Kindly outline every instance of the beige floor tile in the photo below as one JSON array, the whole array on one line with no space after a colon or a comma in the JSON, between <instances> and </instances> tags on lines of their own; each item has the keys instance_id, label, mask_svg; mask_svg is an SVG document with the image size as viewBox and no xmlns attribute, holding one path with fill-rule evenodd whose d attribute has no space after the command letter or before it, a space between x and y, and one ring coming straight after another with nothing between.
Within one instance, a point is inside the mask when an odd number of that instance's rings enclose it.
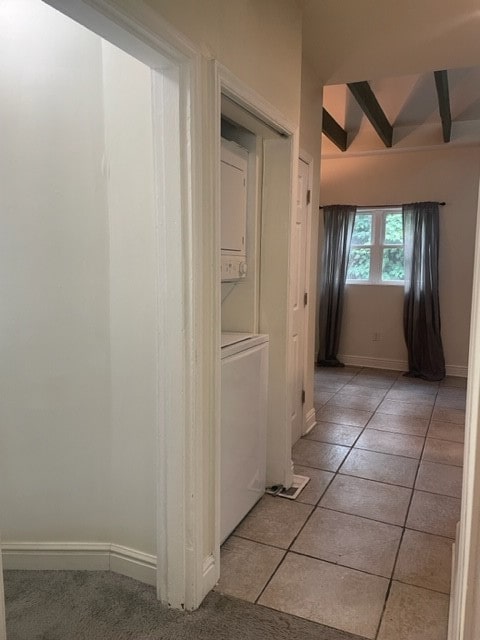
<instances>
[{"instance_id":1,"label":"beige floor tile","mask_svg":"<svg viewBox=\"0 0 480 640\"><path fill-rule=\"evenodd\" d=\"M352 384L373 388L382 389L386 391L390 389L395 380L393 377L385 376L381 376L365 375L359 374L352 380Z\"/></svg>"},{"instance_id":2,"label":"beige floor tile","mask_svg":"<svg viewBox=\"0 0 480 640\"><path fill-rule=\"evenodd\" d=\"M446 538L406 529L402 541L395 569L394 578L401 582L445 593L450 593L450 587L452 556L452 541Z\"/></svg>"},{"instance_id":3,"label":"beige floor tile","mask_svg":"<svg viewBox=\"0 0 480 640\"><path fill-rule=\"evenodd\" d=\"M442 495L438 495L416 490L415 489L407 520L407 527L413 529L436 535L448 537L453 539L455 537L456 527L460 517L460 500L456 498Z\"/></svg>"},{"instance_id":4,"label":"beige floor tile","mask_svg":"<svg viewBox=\"0 0 480 640\"><path fill-rule=\"evenodd\" d=\"M461 498L463 469L457 466L447 465L426 461L422 461L420 465L415 486L416 489L438 494L459 498Z\"/></svg>"},{"instance_id":5,"label":"beige floor tile","mask_svg":"<svg viewBox=\"0 0 480 640\"><path fill-rule=\"evenodd\" d=\"M445 387L461 388L465 389L467 385L467 378L464 378L452 376L447 376L441 381L440 385L442 388Z\"/></svg>"},{"instance_id":6,"label":"beige floor tile","mask_svg":"<svg viewBox=\"0 0 480 640\"><path fill-rule=\"evenodd\" d=\"M327 443L348 446L352 446L362 431L362 427L355 427L347 425L341 425L323 422L317 422L317 424L309 433L305 438Z\"/></svg>"},{"instance_id":7,"label":"beige floor tile","mask_svg":"<svg viewBox=\"0 0 480 640\"><path fill-rule=\"evenodd\" d=\"M437 396L437 399L435 403L435 408L448 408L458 410L465 412L466 408L466 398L459 398L446 396Z\"/></svg>"},{"instance_id":8,"label":"beige floor tile","mask_svg":"<svg viewBox=\"0 0 480 640\"><path fill-rule=\"evenodd\" d=\"M362 410L371 412L375 411L381 401L379 398L363 397L359 395L352 395L341 391L336 394L327 402L327 406L337 406L342 407Z\"/></svg>"},{"instance_id":9,"label":"beige floor tile","mask_svg":"<svg viewBox=\"0 0 480 640\"><path fill-rule=\"evenodd\" d=\"M292 550L324 560L385 577L390 577L392 572L402 532L400 527L385 524L362 518L325 509L316 509L294 543Z\"/></svg>"},{"instance_id":10,"label":"beige floor tile","mask_svg":"<svg viewBox=\"0 0 480 640\"><path fill-rule=\"evenodd\" d=\"M421 403L410 403L384 399L378 408L378 412L386 414L397 415L427 419L431 417L432 408Z\"/></svg>"},{"instance_id":11,"label":"beige floor tile","mask_svg":"<svg viewBox=\"0 0 480 640\"><path fill-rule=\"evenodd\" d=\"M362 434L354 446L357 448L400 456L415 458L420 458L424 442L424 438L422 437L403 434L393 433L367 428Z\"/></svg>"},{"instance_id":12,"label":"beige floor tile","mask_svg":"<svg viewBox=\"0 0 480 640\"><path fill-rule=\"evenodd\" d=\"M464 445L461 443L427 437L423 455L423 459L428 461L459 466L463 466L463 461Z\"/></svg>"},{"instance_id":13,"label":"beige floor tile","mask_svg":"<svg viewBox=\"0 0 480 640\"><path fill-rule=\"evenodd\" d=\"M410 489L380 483L351 476L339 475L334 479L320 502L319 506L376 520L390 524L403 525L405 520L411 494Z\"/></svg>"},{"instance_id":14,"label":"beige floor tile","mask_svg":"<svg viewBox=\"0 0 480 640\"><path fill-rule=\"evenodd\" d=\"M258 603L266 606L371 639L374 638L381 615L388 584L387 579L346 568L288 552L285 559L260 598Z\"/></svg>"},{"instance_id":15,"label":"beige floor tile","mask_svg":"<svg viewBox=\"0 0 480 640\"><path fill-rule=\"evenodd\" d=\"M461 399L466 400L466 388L462 388L448 387L440 386L437 396L437 400L446 398L451 399Z\"/></svg>"},{"instance_id":16,"label":"beige floor tile","mask_svg":"<svg viewBox=\"0 0 480 640\"><path fill-rule=\"evenodd\" d=\"M335 406L325 405L317 412L317 419L323 422L328 422L337 424L341 424L360 427L364 426L372 416L371 412Z\"/></svg>"},{"instance_id":17,"label":"beige floor tile","mask_svg":"<svg viewBox=\"0 0 480 640\"><path fill-rule=\"evenodd\" d=\"M304 504L279 497L274 497L266 495L262 499L239 525L233 534L258 542L282 548L287 548L298 533L313 509L311 505Z\"/></svg>"},{"instance_id":18,"label":"beige floor tile","mask_svg":"<svg viewBox=\"0 0 480 640\"><path fill-rule=\"evenodd\" d=\"M321 381L315 381L314 386L314 394L318 392L319 393L329 393L334 394L345 386L343 382L323 380Z\"/></svg>"},{"instance_id":19,"label":"beige floor tile","mask_svg":"<svg viewBox=\"0 0 480 640\"><path fill-rule=\"evenodd\" d=\"M407 375L401 374L397 379L397 383L408 385L418 388L422 388L426 389L429 388L436 390L438 390L440 383L439 381L430 381L417 377L411 377Z\"/></svg>"},{"instance_id":20,"label":"beige floor tile","mask_svg":"<svg viewBox=\"0 0 480 640\"><path fill-rule=\"evenodd\" d=\"M392 387L392 390L407 391L413 395L431 395L435 396L438 391L439 385L435 383L423 384L421 382L412 380L411 382L406 378L399 378Z\"/></svg>"},{"instance_id":21,"label":"beige floor tile","mask_svg":"<svg viewBox=\"0 0 480 640\"><path fill-rule=\"evenodd\" d=\"M348 394L354 396L366 397L381 400L385 397L387 390L385 389L372 388L367 386L362 386L359 384L354 384L350 383L341 390L341 394Z\"/></svg>"},{"instance_id":22,"label":"beige floor tile","mask_svg":"<svg viewBox=\"0 0 480 640\"><path fill-rule=\"evenodd\" d=\"M252 602L256 600L283 558L285 551L238 537L232 536L226 540L221 549L221 571L220 580L215 590L219 592Z\"/></svg>"},{"instance_id":23,"label":"beige floor tile","mask_svg":"<svg viewBox=\"0 0 480 640\"><path fill-rule=\"evenodd\" d=\"M457 425L453 423L437 421L432 420L428 432L428 437L461 443L464 443L465 429L464 425Z\"/></svg>"},{"instance_id":24,"label":"beige floor tile","mask_svg":"<svg viewBox=\"0 0 480 640\"><path fill-rule=\"evenodd\" d=\"M347 447L325 443L303 438L302 438L295 443L292 452L292 457L295 464L321 469L328 471L336 471L349 451Z\"/></svg>"},{"instance_id":25,"label":"beige floor tile","mask_svg":"<svg viewBox=\"0 0 480 640\"><path fill-rule=\"evenodd\" d=\"M335 395L334 392L328 391L314 391L314 407L319 408L325 404Z\"/></svg>"},{"instance_id":26,"label":"beige floor tile","mask_svg":"<svg viewBox=\"0 0 480 640\"><path fill-rule=\"evenodd\" d=\"M359 371L358 370L357 375L361 375L371 377L377 377L388 378L396 380L402 373L401 371L390 369L382 369L370 367L364 367Z\"/></svg>"},{"instance_id":27,"label":"beige floor tile","mask_svg":"<svg viewBox=\"0 0 480 640\"><path fill-rule=\"evenodd\" d=\"M398 389L392 389L386 394L385 399L403 402L412 403L420 403L426 406L433 406L435 399L435 394L412 393L411 389L406 390Z\"/></svg>"},{"instance_id":28,"label":"beige floor tile","mask_svg":"<svg viewBox=\"0 0 480 640\"><path fill-rule=\"evenodd\" d=\"M445 422L450 422L461 425L465 425L465 411L457 409L445 408L439 407L435 407L433 412L432 419Z\"/></svg>"},{"instance_id":29,"label":"beige floor tile","mask_svg":"<svg viewBox=\"0 0 480 640\"><path fill-rule=\"evenodd\" d=\"M378 640L447 640L449 598L447 595L409 585L406 585L393 581L379 633Z\"/></svg>"},{"instance_id":30,"label":"beige floor tile","mask_svg":"<svg viewBox=\"0 0 480 640\"><path fill-rule=\"evenodd\" d=\"M309 482L296 499L297 502L315 505L318 501L334 476L333 473L313 468L305 467L299 465L295 465L294 470L295 474L306 476L310 478Z\"/></svg>"},{"instance_id":31,"label":"beige floor tile","mask_svg":"<svg viewBox=\"0 0 480 640\"><path fill-rule=\"evenodd\" d=\"M375 413L374 415L368 424L368 428L410 435L423 436L427 433L429 421L425 419L387 414Z\"/></svg>"},{"instance_id":32,"label":"beige floor tile","mask_svg":"<svg viewBox=\"0 0 480 640\"><path fill-rule=\"evenodd\" d=\"M409 487L413 487L418 464L417 460L359 449L354 448L345 460L339 473L377 481Z\"/></svg>"}]
</instances>

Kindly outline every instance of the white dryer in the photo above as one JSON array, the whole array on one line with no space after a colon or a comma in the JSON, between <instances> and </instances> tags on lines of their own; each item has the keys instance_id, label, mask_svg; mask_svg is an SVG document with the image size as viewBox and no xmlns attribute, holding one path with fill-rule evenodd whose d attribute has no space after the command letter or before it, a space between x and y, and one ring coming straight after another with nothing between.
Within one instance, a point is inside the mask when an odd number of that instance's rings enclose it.
<instances>
[{"instance_id":1,"label":"white dryer","mask_svg":"<svg viewBox=\"0 0 480 640\"><path fill-rule=\"evenodd\" d=\"M268 335L260 335L245 333L222 333L221 366L221 497L220 509L221 543L225 540L265 492L266 472L267 391L268 387Z\"/></svg>"}]
</instances>

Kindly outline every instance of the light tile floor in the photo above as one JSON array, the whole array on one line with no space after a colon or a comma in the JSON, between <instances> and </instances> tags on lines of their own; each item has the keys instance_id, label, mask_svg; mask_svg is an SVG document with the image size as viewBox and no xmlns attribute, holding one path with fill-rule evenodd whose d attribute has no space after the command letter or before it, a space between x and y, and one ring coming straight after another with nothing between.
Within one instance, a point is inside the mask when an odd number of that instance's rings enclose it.
<instances>
[{"instance_id":1,"label":"light tile floor","mask_svg":"<svg viewBox=\"0 0 480 640\"><path fill-rule=\"evenodd\" d=\"M316 427L292 447L296 473L312 478L296 501L265 495L222 546L222 575L216 590L372 640L446 640L451 568L451 546L460 509L465 410L465 379L447 377L441 384L407 378L396 372L348 367L340 369L318 369L315 377Z\"/></svg>"}]
</instances>

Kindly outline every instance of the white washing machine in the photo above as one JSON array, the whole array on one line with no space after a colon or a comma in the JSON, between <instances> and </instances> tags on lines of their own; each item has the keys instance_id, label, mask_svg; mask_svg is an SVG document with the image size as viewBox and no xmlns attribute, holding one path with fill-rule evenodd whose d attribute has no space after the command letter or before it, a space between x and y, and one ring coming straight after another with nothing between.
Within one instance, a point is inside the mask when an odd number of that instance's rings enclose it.
<instances>
[{"instance_id":1,"label":"white washing machine","mask_svg":"<svg viewBox=\"0 0 480 640\"><path fill-rule=\"evenodd\" d=\"M245 333L222 333L221 366L221 493L220 515L221 541L222 543L265 492L266 474L266 438L267 416L268 362L268 335L261 335Z\"/></svg>"}]
</instances>

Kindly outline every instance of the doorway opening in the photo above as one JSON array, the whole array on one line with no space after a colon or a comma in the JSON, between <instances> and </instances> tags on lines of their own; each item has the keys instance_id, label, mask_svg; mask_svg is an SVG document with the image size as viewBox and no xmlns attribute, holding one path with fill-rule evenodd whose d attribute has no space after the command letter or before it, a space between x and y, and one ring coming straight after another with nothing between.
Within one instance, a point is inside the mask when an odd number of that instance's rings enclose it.
<instances>
[{"instance_id":1,"label":"doorway opening","mask_svg":"<svg viewBox=\"0 0 480 640\"><path fill-rule=\"evenodd\" d=\"M2 2L0 17L6 37L2 41L2 121L8 122L5 150L9 161L2 169L4 264L2 283L6 301L4 378L12 390L10 403L4 405L8 458L1 466L8 473L2 485L3 568L71 568L111 569L157 585L158 598L174 607L194 608L205 594L203 581L185 581L185 573L202 572L203 547L185 555L186 540L197 517L191 506L203 489L185 461L185 441L194 434L202 442L202 425L214 408L208 399L197 417L192 409L203 397L200 369L207 367L214 351L208 332L196 319L206 315L198 284L208 246L198 229L203 229L198 134L197 53L167 29L155 36L104 3L39 2ZM173 469L181 469L183 476L170 483Z\"/></svg>"}]
</instances>

